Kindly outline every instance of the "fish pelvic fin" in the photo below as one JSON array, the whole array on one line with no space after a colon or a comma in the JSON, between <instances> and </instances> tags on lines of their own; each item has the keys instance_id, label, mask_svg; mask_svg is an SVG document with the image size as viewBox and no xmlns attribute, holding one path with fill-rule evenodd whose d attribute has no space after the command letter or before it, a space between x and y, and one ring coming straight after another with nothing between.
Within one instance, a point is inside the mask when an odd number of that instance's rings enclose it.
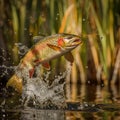
<instances>
[{"instance_id":1,"label":"fish pelvic fin","mask_svg":"<svg viewBox=\"0 0 120 120\"><path fill-rule=\"evenodd\" d=\"M43 64L42 62L42 65L46 70L50 70L50 64L48 62L44 62Z\"/></svg>"},{"instance_id":2,"label":"fish pelvic fin","mask_svg":"<svg viewBox=\"0 0 120 120\"><path fill-rule=\"evenodd\" d=\"M9 86L15 89L15 91L19 92L17 93L22 93L22 80L23 79L19 78L16 74L12 76L9 80L6 85L6 87L10 87Z\"/></svg>"},{"instance_id":3,"label":"fish pelvic fin","mask_svg":"<svg viewBox=\"0 0 120 120\"><path fill-rule=\"evenodd\" d=\"M41 63L43 67L47 70L50 70L50 66L49 62L44 62L42 63ZM41 60L38 59L34 61L35 65L38 65L39 64Z\"/></svg>"}]
</instances>

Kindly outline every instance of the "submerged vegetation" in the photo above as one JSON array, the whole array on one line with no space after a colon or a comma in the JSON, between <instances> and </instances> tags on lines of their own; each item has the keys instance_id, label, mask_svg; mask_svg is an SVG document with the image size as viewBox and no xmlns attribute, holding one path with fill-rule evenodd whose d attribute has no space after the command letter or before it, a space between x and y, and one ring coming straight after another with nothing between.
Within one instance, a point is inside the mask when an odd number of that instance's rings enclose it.
<instances>
[{"instance_id":1,"label":"submerged vegetation","mask_svg":"<svg viewBox=\"0 0 120 120\"><path fill-rule=\"evenodd\" d=\"M120 75L120 8L119 10L120 0L96 0L98 1L90 0L59 0L59 2L56 0L1 0L0 3L0 45L1 49L0 52L1 56L0 59L1 65L17 65L21 58L18 53L18 47L15 46L15 43L21 43L26 46L31 47L34 43L32 37L38 35L49 35L59 33L68 33L80 35L84 43L83 43L82 47L78 47L73 53L75 61L72 67L71 76L71 80L67 80L67 82L76 83L90 83L88 82L95 83L104 83L105 85L119 83ZM69 64L65 62L64 58L59 58L51 62L52 67L55 67L54 75L58 73L65 68L69 68ZM1 71L0 76L4 71L0 70Z\"/></svg>"}]
</instances>

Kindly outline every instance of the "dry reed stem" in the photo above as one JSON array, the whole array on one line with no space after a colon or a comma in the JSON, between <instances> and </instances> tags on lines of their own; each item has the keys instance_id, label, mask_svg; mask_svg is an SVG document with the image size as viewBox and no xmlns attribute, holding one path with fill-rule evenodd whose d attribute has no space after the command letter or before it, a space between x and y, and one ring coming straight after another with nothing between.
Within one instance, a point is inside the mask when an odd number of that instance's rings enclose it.
<instances>
[{"instance_id":1,"label":"dry reed stem","mask_svg":"<svg viewBox=\"0 0 120 120\"><path fill-rule=\"evenodd\" d=\"M86 82L86 76L82 62L80 55L79 48L77 51L76 49L75 60L76 64L78 67L80 74L79 72L80 75L82 85L83 84L87 83Z\"/></svg>"},{"instance_id":2,"label":"dry reed stem","mask_svg":"<svg viewBox=\"0 0 120 120\"><path fill-rule=\"evenodd\" d=\"M74 7L74 4L73 4L69 6L65 12L65 14L62 20L61 25L59 30L59 34L60 33L64 32L67 21L68 16L70 15Z\"/></svg>"},{"instance_id":3,"label":"dry reed stem","mask_svg":"<svg viewBox=\"0 0 120 120\"><path fill-rule=\"evenodd\" d=\"M115 64L112 78L111 81L112 79L111 83L112 85L116 83L117 78L117 74L120 68L120 49L119 47L118 54L117 55Z\"/></svg>"}]
</instances>

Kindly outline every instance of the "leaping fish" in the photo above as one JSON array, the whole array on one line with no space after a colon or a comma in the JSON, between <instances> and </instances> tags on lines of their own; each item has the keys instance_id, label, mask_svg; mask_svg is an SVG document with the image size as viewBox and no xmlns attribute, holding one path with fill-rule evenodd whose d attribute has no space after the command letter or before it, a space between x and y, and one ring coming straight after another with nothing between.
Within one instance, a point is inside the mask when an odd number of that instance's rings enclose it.
<instances>
[{"instance_id":1,"label":"leaping fish","mask_svg":"<svg viewBox=\"0 0 120 120\"><path fill-rule=\"evenodd\" d=\"M67 60L72 63L74 59L71 53L72 50L82 43L81 37L77 35L63 33L52 35L51 36L45 37L41 39L41 36L36 36L32 38L38 41L29 51L28 49L28 51L25 55L21 60L18 66L17 70L21 71L25 69L23 68L27 68L29 73L29 77L32 78L34 74L35 68L37 66L40 64L44 67L49 70L50 68L49 61L50 61L60 56L64 55ZM22 92L22 81L23 81L21 77L20 77L15 73L9 80L7 83L7 87L10 86L14 88L14 89L20 93Z\"/></svg>"}]
</instances>

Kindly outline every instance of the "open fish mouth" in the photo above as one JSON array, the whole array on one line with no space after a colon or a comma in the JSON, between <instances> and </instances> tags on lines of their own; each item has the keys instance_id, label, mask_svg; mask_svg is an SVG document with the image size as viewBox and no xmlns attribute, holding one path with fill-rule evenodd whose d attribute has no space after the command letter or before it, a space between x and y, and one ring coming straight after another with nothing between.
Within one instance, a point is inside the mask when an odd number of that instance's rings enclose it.
<instances>
[{"instance_id":1,"label":"open fish mouth","mask_svg":"<svg viewBox=\"0 0 120 120\"><path fill-rule=\"evenodd\" d=\"M80 42L82 40L79 39L75 39L74 42Z\"/></svg>"},{"instance_id":2,"label":"open fish mouth","mask_svg":"<svg viewBox=\"0 0 120 120\"><path fill-rule=\"evenodd\" d=\"M74 40L72 45L78 45L83 42L79 39L76 39Z\"/></svg>"},{"instance_id":3,"label":"open fish mouth","mask_svg":"<svg viewBox=\"0 0 120 120\"><path fill-rule=\"evenodd\" d=\"M79 39L75 39L74 42L73 40L71 44L66 46L68 48L74 48L81 44L83 42Z\"/></svg>"}]
</instances>

